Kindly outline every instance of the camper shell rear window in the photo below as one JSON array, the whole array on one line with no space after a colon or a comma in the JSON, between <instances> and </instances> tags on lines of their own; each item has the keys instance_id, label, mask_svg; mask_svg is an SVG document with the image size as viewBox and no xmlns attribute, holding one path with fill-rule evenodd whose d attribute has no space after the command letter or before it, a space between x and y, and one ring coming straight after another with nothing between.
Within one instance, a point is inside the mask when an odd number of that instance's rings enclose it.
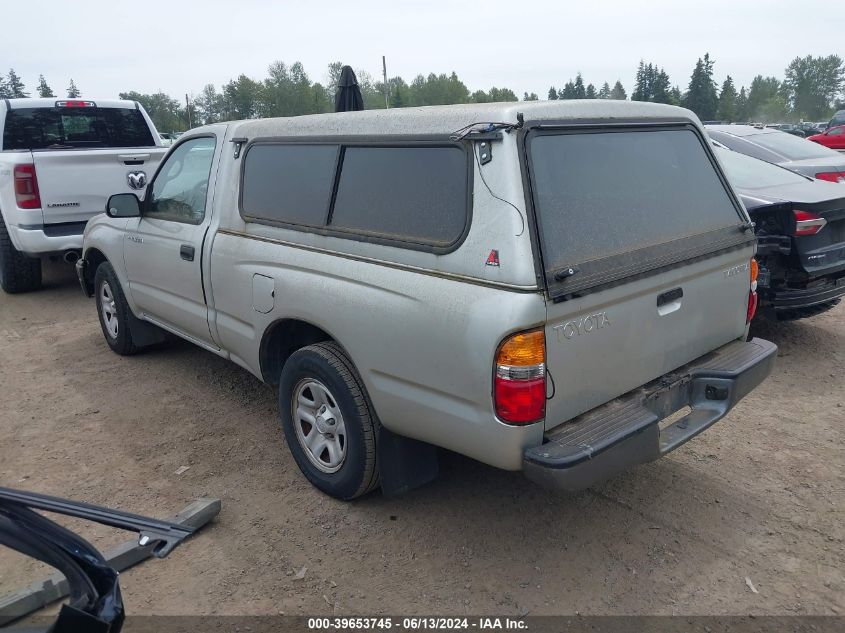
<instances>
[{"instance_id":1,"label":"camper shell rear window","mask_svg":"<svg viewBox=\"0 0 845 633\"><path fill-rule=\"evenodd\" d=\"M538 236L547 287L554 298L579 293L754 239L740 228L746 219L699 132L690 125L542 129L530 130L525 138Z\"/></svg>"}]
</instances>

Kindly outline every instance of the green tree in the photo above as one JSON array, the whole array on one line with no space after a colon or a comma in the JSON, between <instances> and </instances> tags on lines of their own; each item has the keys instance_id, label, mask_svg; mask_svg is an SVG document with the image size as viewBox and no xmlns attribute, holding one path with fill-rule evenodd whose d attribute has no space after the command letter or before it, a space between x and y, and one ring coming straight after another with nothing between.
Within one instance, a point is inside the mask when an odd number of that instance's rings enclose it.
<instances>
[{"instance_id":1,"label":"green tree","mask_svg":"<svg viewBox=\"0 0 845 633\"><path fill-rule=\"evenodd\" d=\"M548 94L548 100L558 100L559 98L558 92L554 87L550 87Z\"/></svg>"},{"instance_id":2,"label":"green tree","mask_svg":"<svg viewBox=\"0 0 845 633\"><path fill-rule=\"evenodd\" d=\"M199 95L193 99L194 114L197 124L208 124L218 122L223 119L224 104L222 95L218 93L213 84L207 84L202 90Z\"/></svg>"},{"instance_id":3,"label":"green tree","mask_svg":"<svg viewBox=\"0 0 845 633\"><path fill-rule=\"evenodd\" d=\"M145 94L134 91L119 93L121 99L135 101L144 107L157 129L164 132L183 131L187 128L187 116L181 108L179 100L173 98L162 92L151 94Z\"/></svg>"},{"instance_id":4,"label":"green tree","mask_svg":"<svg viewBox=\"0 0 845 633\"><path fill-rule=\"evenodd\" d=\"M729 74L724 82L719 96L719 100L717 114L717 119L727 122L731 122L736 121L737 115L737 104L738 96L732 79Z\"/></svg>"},{"instance_id":5,"label":"green tree","mask_svg":"<svg viewBox=\"0 0 845 633\"><path fill-rule=\"evenodd\" d=\"M438 75L431 73L426 77L418 75L410 85L411 100L414 105L436 105L465 103L470 102L470 94L468 89L453 71L450 75L442 74Z\"/></svg>"},{"instance_id":6,"label":"green tree","mask_svg":"<svg viewBox=\"0 0 845 633\"><path fill-rule=\"evenodd\" d=\"M604 82L597 95L599 99L610 99L611 91L610 87L608 82Z\"/></svg>"},{"instance_id":7,"label":"green tree","mask_svg":"<svg viewBox=\"0 0 845 633\"><path fill-rule=\"evenodd\" d=\"M815 121L830 116L834 102L845 84L845 66L841 57L835 54L825 57L809 55L805 57L797 57L787 66L782 87L782 92L787 104L791 109L795 117Z\"/></svg>"},{"instance_id":8,"label":"green tree","mask_svg":"<svg viewBox=\"0 0 845 633\"><path fill-rule=\"evenodd\" d=\"M765 110L771 114L775 109L772 104L777 104L780 93L780 81L774 77L764 77L758 74L752 81L747 96L747 105L744 119L750 122L758 122L763 120L763 111Z\"/></svg>"},{"instance_id":9,"label":"green tree","mask_svg":"<svg viewBox=\"0 0 845 633\"><path fill-rule=\"evenodd\" d=\"M498 88L494 87L489 90L489 95L492 102L514 102L519 100L516 94L510 88Z\"/></svg>"},{"instance_id":10,"label":"green tree","mask_svg":"<svg viewBox=\"0 0 845 633\"><path fill-rule=\"evenodd\" d=\"M69 85L67 89L67 97L73 99L77 98L81 96L81 91L77 87L73 79L70 79Z\"/></svg>"},{"instance_id":11,"label":"green tree","mask_svg":"<svg viewBox=\"0 0 845 633\"><path fill-rule=\"evenodd\" d=\"M673 86L669 92L668 99L668 103L672 105L680 106L682 104L683 98L682 94L678 86Z\"/></svg>"},{"instance_id":12,"label":"green tree","mask_svg":"<svg viewBox=\"0 0 845 633\"><path fill-rule=\"evenodd\" d=\"M594 99L598 98L598 95L595 86L591 83L586 86L585 97L587 99Z\"/></svg>"},{"instance_id":13,"label":"green tree","mask_svg":"<svg viewBox=\"0 0 845 633\"><path fill-rule=\"evenodd\" d=\"M24 84L20 78L13 69L10 69L6 81L6 90L8 94L8 98L24 98L29 97L29 93L26 92Z\"/></svg>"},{"instance_id":14,"label":"green tree","mask_svg":"<svg viewBox=\"0 0 845 633\"><path fill-rule=\"evenodd\" d=\"M10 98L8 87L4 76L0 75L0 99Z\"/></svg>"},{"instance_id":15,"label":"green tree","mask_svg":"<svg viewBox=\"0 0 845 633\"><path fill-rule=\"evenodd\" d=\"M635 88L630 99L634 101L642 101L660 103L672 103L669 77L665 70L651 63L645 65L643 61L640 61L637 72L635 82Z\"/></svg>"},{"instance_id":16,"label":"green tree","mask_svg":"<svg viewBox=\"0 0 845 633\"><path fill-rule=\"evenodd\" d=\"M564 86L564 87L558 94L559 99L569 100L576 99L576 90L575 83L570 79Z\"/></svg>"},{"instance_id":17,"label":"green tree","mask_svg":"<svg viewBox=\"0 0 845 633\"><path fill-rule=\"evenodd\" d=\"M489 94L482 90L477 90L470 95L470 101L474 103L488 103L492 101Z\"/></svg>"},{"instance_id":18,"label":"green tree","mask_svg":"<svg viewBox=\"0 0 845 633\"><path fill-rule=\"evenodd\" d=\"M223 97L224 117L230 120L257 118L261 110L263 94L263 85L242 74L237 79L229 81L223 88Z\"/></svg>"},{"instance_id":19,"label":"green tree","mask_svg":"<svg viewBox=\"0 0 845 633\"><path fill-rule=\"evenodd\" d=\"M708 52L703 57L698 59L692 73L687 91L683 98L683 105L697 114L701 120L713 120L716 116L719 103L716 85L713 79L713 70L714 62L710 57Z\"/></svg>"},{"instance_id":20,"label":"green tree","mask_svg":"<svg viewBox=\"0 0 845 633\"><path fill-rule=\"evenodd\" d=\"M532 93L524 92L523 101L538 101L539 99L537 93L531 92Z\"/></svg>"},{"instance_id":21,"label":"green tree","mask_svg":"<svg viewBox=\"0 0 845 633\"><path fill-rule=\"evenodd\" d=\"M619 80L617 80L610 94L610 99L617 100L627 100L627 94L623 86Z\"/></svg>"},{"instance_id":22,"label":"green tree","mask_svg":"<svg viewBox=\"0 0 845 633\"><path fill-rule=\"evenodd\" d=\"M40 98L48 98L56 96L50 87L47 83L45 78L42 73L39 77L39 82L36 90Z\"/></svg>"},{"instance_id":23,"label":"green tree","mask_svg":"<svg viewBox=\"0 0 845 633\"><path fill-rule=\"evenodd\" d=\"M748 118L747 111L748 113L748 99L745 87L742 86L737 96L736 103L736 121L741 122L747 122Z\"/></svg>"},{"instance_id":24,"label":"green tree","mask_svg":"<svg viewBox=\"0 0 845 633\"><path fill-rule=\"evenodd\" d=\"M581 73L579 72L576 77L574 84L574 99L586 99L586 90L584 82Z\"/></svg>"}]
</instances>

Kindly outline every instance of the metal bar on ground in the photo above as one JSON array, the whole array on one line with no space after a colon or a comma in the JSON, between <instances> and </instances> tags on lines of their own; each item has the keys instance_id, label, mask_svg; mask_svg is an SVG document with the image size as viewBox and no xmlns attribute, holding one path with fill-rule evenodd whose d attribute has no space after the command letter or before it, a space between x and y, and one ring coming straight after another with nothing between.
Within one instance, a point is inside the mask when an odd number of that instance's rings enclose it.
<instances>
[{"instance_id":1,"label":"metal bar on ground","mask_svg":"<svg viewBox=\"0 0 845 633\"><path fill-rule=\"evenodd\" d=\"M29 614L67 596L68 583L62 574L56 573L0 598L0 627ZM221 509L221 500L212 498L202 498L193 502L167 521L195 530L200 529L218 515ZM119 573L153 556L153 549L157 543L141 546L136 538L109 549L104 554L107 563Z\"/></svg>"}]
</instances>

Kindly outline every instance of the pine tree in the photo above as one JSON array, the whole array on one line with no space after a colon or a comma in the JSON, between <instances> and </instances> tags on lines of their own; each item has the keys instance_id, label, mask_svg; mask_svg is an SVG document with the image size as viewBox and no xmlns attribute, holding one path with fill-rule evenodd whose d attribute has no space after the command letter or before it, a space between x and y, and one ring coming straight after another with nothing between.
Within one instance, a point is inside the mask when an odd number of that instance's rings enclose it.
<instances>
[{"instance_id":1,"label":"pine tree","mask_svg":"<svg viewBox=\"0 0 845 633\"><path fill-rule=\"evenodd\" d=\"M745 87L742 86L736 100L736 121L741 122L746 122L748 118L748 100Z\"/></svg>"},{"instance_id":2,"label":"pine tree","mask_svg":"<svg viewBox=\"0 0 845 633\"><path fill-rule=\"evenodd\" d=\"M390 108L398 108L405 107L406 103L405 97L404 90L401 86L395 86L392 91L390 98Z\"/></svg>"},{"instance_id":3,"label":"pine tree","mask_svg":"<svg viewBox=\"0 0 845 633\"><path fill-rule=\"evenodd\" d=\"M610 87L608 82L604 82L597 95L599 99L610 99L611 91Z\"/></svg>"},{"instance_id":4,"label":"pine tree","mask_svg":"<svg viewBox=\"0 0 845 633\"><path fill-rule=\"evenodd\" d=\"M576 77L574 84L574 99L582 99L586 98L586 91L582 76L580 72L579 72Z\"/></svg>"},{"instance_id":5,"label":"pine tree","mask_svg":"<svg viewBox=\"0 0 845 633\"><path fill-rule=\"evenodd\" d=\"M586 87L585 98L588 99L597 99L598 95L595 86L591 83Z\"/></svg>"},{"instance_id":6,"label":"pine tree","mask_svg":"<svg viewBox=\"0 0 845 633\"><path fill-rule=\"evenodd\" d=\"M55 97L55 95L50 87L47 83L42 73L39 77L39 83L37 87L37 92L40 98L44 98Z\"/></svg>"},{"instance_id":7,"label":"pine tree","mask_svg":"<svg viewBox=\"0 0 845 633\"><path fill-rule=\"evenodd\" d=\"M719 99L717 114L717 118L725 122L732 122L736 120L737 110L737 93L732 79L729 74L723 83Z\"/></svg>"},{"instance_id":8,"label":"pine tree","mask_svg":"<svg viewBox=\"0 0 845 633\"><path fill-rule=\"evenodd\" d=\"M531 93L525 92L524 94L523 101L537 101L540 99L539 98L537 94L533 92Z\"/></svg>"},{"instance_id":9,"label":"pine tree","mask_svg":"<svg viewBox=\"0 0 845 633\"><path fill-rule=\"evenodd\" d=\"M668 103L672 105L680 106L682 102L682 94L678 86L674 86L669 92L669 99Z\"/></svg>"},{"instance_id":10,"label":"pine tree","mask_svg":"<svg viewBox=\"0 0 845 633\"><path fill-rule=\"evenodd\" d=\"M635 86L631 96L631 101L646 101L650 90L648 84L648 79L645 65L643 60L640 60L635 79Z\"/></svg>"},{"instance_id":11,"label":"pine tree","mask_svg":"<svg viewBox=\"0 0 845 633\"><path fill-rule=\"evenodd\" d=\"M0 74L0 99L10 98L10 96L6 82L5 78Z\"/></svg>"},{"instance_id":12,"label":"pine tree","mask_svg":"<svg viewBox=\"0 0 845 633\"><path fill-rule=\"evenodd\" d=\"M627 93L622 85L620 80L617 80L610 94L610 99L615 100L627 100Z\"/></svg>"},{"instance_id":13,"label":"pine tree","mask_svg":"<svg viewBox=\"0 0 845 633\"><path fill-rule=\"evenodd\" d=\"M15 73L14 69L10 69L8 75L6 82L6 90L9 96L8 98L25 98L30 96L25 90L25 86L18 75Z\"/></svg>"},{"instance_id":14,"label":"pine tree","mask_svg":"<svg viewBox=\"0 0 845 633\"><path fill-rule=\"evenodd\" d=\"M577 98L575 97L576 91L574 82L570 79L564 86L564 87L559 93L559 99L563 99L568 100Z\"/></svg>"},{"instance_id":15,"label":"pine tree","mask_svg":"<svg viewBox=\"0 0 845 633\"><path fill-rule=\"evenodd\" d=\"M683 99L683 105L697 114L701 120L711 120L716 118L719 102L716 85L713 79L713 62L708 53L698 59L692 74L687 92Z\"/></svg>"},{"instance_id":16,"label":"pine tree","mask_svg":"<svg viewBox=\"0 0 845 633\"><path fill-rule=\"evenodd\" d=\"M640 60L635 81L635 88L631 98L635 101L642 101L660 103L672 103L672 98L669 77L665 70L651 63L646 65Z\"/></svg>"},{"instance_id":17,"label":"pine tree","mask_svg":"<svg viewBox=\"0 0 845 633\"><path fill-rule=\"evenodd\" d=\"M558 100L559 98L558 92L554 87L550 87L548 94L548 100Z\"/></svg>"},{"instance_id":18,"label":"pine tree","mask_svg":"<svg viewBox=\"0 0 845 633\"><path fill-rule=\"evenodd\" d=\"M77 98L81 96L81 92L77 87L73 79L70 79L69 85L67 89L67 98Z\"/></svg>"}]
</instances>

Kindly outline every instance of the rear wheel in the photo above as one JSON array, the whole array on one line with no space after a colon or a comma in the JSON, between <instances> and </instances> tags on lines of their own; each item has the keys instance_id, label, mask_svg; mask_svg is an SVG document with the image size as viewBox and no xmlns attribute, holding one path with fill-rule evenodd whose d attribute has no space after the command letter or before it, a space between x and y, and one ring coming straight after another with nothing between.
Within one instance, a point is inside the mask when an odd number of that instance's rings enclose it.
<instances>
[{"instance_id":1,"label":"rear wheel","mask_svg":"<svg viewBox=\"0 0 845 633\"><path fill-rule=\"evenodd\" d=\"M94 282L95 296L100 324L107 343L114 352L121 355L132 355L138 351L138 347L134 344L129 326L130 310L119 281L113 268L108 262L102 262L96 270Z\"/></svg>"},{"instance_id":2,"label":"rear wheel","mask_svg":"<svg viewBox=\"0 0 845 633\"><path fill-rule=\"evenodd\" d=\"M6 293L21 293L35 290L41 287L42 278L41 260L28 257L16 249L12 243L5 224L0 218L0 286Z\"/></svg>"},{"instance_id":3,"label":"rear wheel","mask_svg":"<svg viewBox=\"0 0 845 633\"><path fill-rule=\"evenodd\" d=\"M379 485L379 477L376 450L376 440L379 424L360 377L347 355L337 344L329 342L311 345L293 353L283 367L279 388L279 404L283 430L290 450L300 469L309 481L323 492L340 499L350 500L368 493Z\"/></svg>"}]
</instances>

